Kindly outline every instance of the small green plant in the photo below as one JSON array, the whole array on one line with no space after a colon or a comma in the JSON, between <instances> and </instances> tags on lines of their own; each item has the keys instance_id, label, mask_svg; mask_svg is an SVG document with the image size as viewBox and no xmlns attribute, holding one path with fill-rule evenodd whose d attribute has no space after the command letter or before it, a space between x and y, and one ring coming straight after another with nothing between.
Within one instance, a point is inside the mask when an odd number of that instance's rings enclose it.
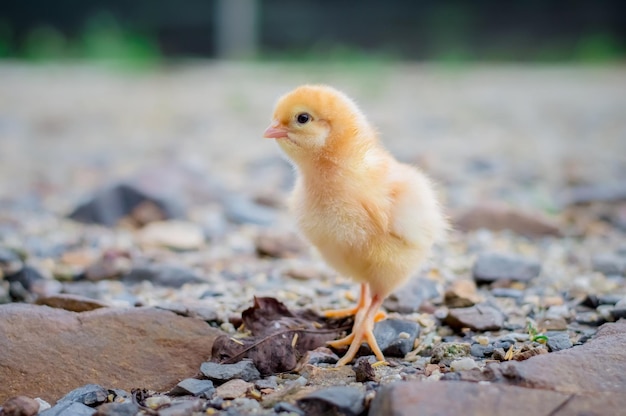
<instances>
[{"instance_id":1,"label":"small green plant","mask_svg":"<svg viewBox=\"0 0 626 416\"><path fill-rule=\"evenodd\" d=\"M546 344L548 341L548 337L542 333L539 333L537 328L533 324L532 320L529 319L527 323L527 330L531 341L534 342L538 342L542 344Z\"/></svg>"}]
</instances>

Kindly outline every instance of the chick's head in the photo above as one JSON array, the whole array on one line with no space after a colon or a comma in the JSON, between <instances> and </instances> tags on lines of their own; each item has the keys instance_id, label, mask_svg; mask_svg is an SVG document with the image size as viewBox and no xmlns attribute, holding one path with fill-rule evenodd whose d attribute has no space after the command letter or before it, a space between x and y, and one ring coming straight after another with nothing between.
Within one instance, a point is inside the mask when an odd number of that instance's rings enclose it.
<instances>
[{"instance_id":1,"label":"chick's head","mask_svg":"<svg viewBox=\"0 0 626 416\"><path fill-rule=\"evenodd\" d=\"M286 154L296 161L303 157L318 156L328 153L336 153L338 148L357 137L359 131L367 128L367 123L355 103L342 93L331 87L320 85L303 85L279 98L274 111L272 124L265 130L264 137L275 139Z\"/></svg>"}]
</instances>

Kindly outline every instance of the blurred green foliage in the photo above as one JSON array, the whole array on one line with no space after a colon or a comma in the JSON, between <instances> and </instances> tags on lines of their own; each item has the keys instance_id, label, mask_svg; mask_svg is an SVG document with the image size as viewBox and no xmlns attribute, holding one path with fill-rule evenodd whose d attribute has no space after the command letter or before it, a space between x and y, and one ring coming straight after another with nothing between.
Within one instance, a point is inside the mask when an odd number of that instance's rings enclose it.
<instances>
[{"instance_id":1,"label":"blurred green foliage","mask_svg":"<svg viewBox=\"0 0 626 416\"><path fill-rule=\"evenodd\" d=\"M626 57L626 47L622 39L600 28L596 31L584 32L577 37L562 38L553 36L540 43L531 42L522 35L512 35L491 39L485 44L476 41L480 29L480 21L471 5L464 3L441 4L429 14L424 32L427 36L418 40L424 44L423 59L450 68L462 67L466 64L478 62L520 62L601 64L624 61ZM154 67L164 60L157 37L153 34L123 25L111 13L99 12L87 19L76 33L67 34L49 25L36 26L20 36L19 43L9 21L0 20L0 58L20 59L35 63L69 60L82 60L124 69L142 69ZM263 61L283 61L317 67L322 72L345 69L360 72L378 72L389 64L406 58L404 53L392 43L365 48L352 43L334 41L329 38L273 51L261 47L258 56L251 58Z\"/></svg>"},{"instance_id":2,"label":"blurred green foliage","mask_svg":"<svg viewBox=\"0 0 626 416\"><path fill-rule=\"evenodd\" d=\"M143 69L153 67L163 59L159 47L154 37L122 27L112 15L107 13L99 13L87 20L79 36L73 37L67 37L58 30L50 26L37 26L28 33L21 45L17 46L13 40L13 34L9 24L5 22L0 22L0 57L22 59L30 62L37 63L66 60L83 60L121 69Z\"/></svg>"}]
</instances>

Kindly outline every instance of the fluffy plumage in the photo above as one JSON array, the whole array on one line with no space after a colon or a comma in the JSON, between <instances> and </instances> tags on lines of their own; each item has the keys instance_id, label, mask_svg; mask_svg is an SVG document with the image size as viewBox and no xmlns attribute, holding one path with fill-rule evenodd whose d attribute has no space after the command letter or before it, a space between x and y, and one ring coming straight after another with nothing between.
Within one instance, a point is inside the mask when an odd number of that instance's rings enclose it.
<instances>
[{"instance_id":1,"label":"fluffy plumage","mask_svg":"<svg viewBox=\"0 0 626 416\"><path fill-rule=\"evenodd\" d=\"M427 257L434 242L445 233L447 224L429 179L416 168L398 162L380 145L375 131L354 102L341 92L328 86L304 85L281 97L275 108L272 123L263 136L274 139L297 167L298 176L290 203L290 207L304 236L317 248L327 263L339 272L361 283L361 296L357 307L349 310L327 311L326 316L339 317L356 314L352 335L330 344L334 347L351 346L338 365L351 362L363 341L368 343L379 360L385 360L372 334L374 322L382 317L378 310L387 296L405 282Z\"/></svg>"}]
</instances>

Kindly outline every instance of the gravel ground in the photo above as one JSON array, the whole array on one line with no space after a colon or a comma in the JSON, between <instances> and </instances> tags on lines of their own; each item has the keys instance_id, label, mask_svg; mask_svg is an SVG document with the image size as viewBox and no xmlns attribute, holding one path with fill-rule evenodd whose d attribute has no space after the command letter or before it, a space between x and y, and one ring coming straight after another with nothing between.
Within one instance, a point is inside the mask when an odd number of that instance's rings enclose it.
<instances>
[{"instance_id":1,"label":"gravel ground","mask_svg":"<svg viewBox=\"0 0 626 416\"><path fill-rule=\"evenodd\" d=\"M455 228L404 292L386 304L390 317L418 324L419 334L405 357L392 358L392 366L377 367L369 383L387 384L400 380L438 379L448 372L484 368L489 361L505 361L533 350L553 351L585 343L601 323L619 320L626 307L626 72L620 67L568 67L480 66L449 68L425 65L364 65L326 66L229 64L214 62L174 66L144 73L124 73L80 65L30 66L7 63L0 64L0 230L1 302L34 302L49 295L73 294L112 306L156 306L189 315L202 306L212 311L206 321L235 337L240 313L252 305L253 296L273 296L293 310L349 307L354 301L356 286L327 267L297 237L284 203L292 182L292 171L272 142L261 138L277 97L300 83L321 82L336 86L355 98L380 132L384 143L399 159L419 165L437 181ZM161 221L143 227L136 212L114 226L88 225L67 219L67 215L105 186L122 183L158 195L159 200L181 208L185 221ZM354 382L354 373L315 373L320 364L279 376L279 386L299 386L308 393L322 386L349 385L359 387L369 402L377 389L364 381ZM242 394L248 401L237 408L244 414L262 412L250 403L258 401L272 415L276 388L260 388L259 397ZM516 232L494 226L494 204L503 204L523 217ZM36 279L10 278L26 264L42 276ZM478 206L479 225L463 226L462 215ZM536 223L547 224L549 233L523 232ZM14 271L7 259L13 253L22 255ZM452 351L444 346L464 344L473 351ZM172 404L146 402L148 394L140 402L153 409ZM528 320L550 343L528 330ZM211 409L226 412L228 406L215 404Z\"/></svg>"}]
</instances>

